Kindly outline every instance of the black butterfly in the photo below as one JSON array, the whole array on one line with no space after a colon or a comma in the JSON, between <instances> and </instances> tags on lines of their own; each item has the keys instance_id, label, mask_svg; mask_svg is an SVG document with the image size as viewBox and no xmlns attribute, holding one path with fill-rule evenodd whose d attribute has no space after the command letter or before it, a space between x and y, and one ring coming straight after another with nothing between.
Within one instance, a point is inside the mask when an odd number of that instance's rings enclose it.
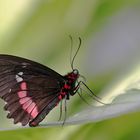
<instances>
[{"instance_id":1,"label":"black butterfly","mask_svg":"<svg viewBox=\"0 0 140 140\"><path fill-rule=\"evenodd\" d=\"M81 41L80 39L80 42L79 47L72 61L72 72L68 73L67 75L63 76L59 74L53 70L47 67L36 62L15 56L7 55L0 55L0 97L7 103L4 107L5 110L9 111L8 115L6 116L9 118L13 118L15 124L19 122L21 122L23 126L27 125L29 123L30 126L37 126L54 107L63 99L68 100L70 95L72 96L76 93L80 86L80 83L83 83L90 91L93 94L91 90L81 81L76 84L77 81L80 75L77 69L73 69L73 62L76 55L80 47Z\"/></svg>"},{"instance_id":2,"label":"black butterfly","mask_svg":"<svg viewBox=\"0 0 140 140\"><path fill-rule=\"evenodd\" d=\"M46 115L64 98L66 97L68 100L69 96L69 95L73 95L75 90L76 91L78 87L75 87L75 83L79 75L77 70L74 70L70 73L64 76L62 76L51 69L38 63L22 58L14 56L6 55L0 55L0 97L6 101L7 103L4 108L9 111L8 118L14 118L14 123L22 122L22 125L26 125L29 121L30 126L34 126L38 125L39 122L43 120Z\"/></svg>"}]
</instances>

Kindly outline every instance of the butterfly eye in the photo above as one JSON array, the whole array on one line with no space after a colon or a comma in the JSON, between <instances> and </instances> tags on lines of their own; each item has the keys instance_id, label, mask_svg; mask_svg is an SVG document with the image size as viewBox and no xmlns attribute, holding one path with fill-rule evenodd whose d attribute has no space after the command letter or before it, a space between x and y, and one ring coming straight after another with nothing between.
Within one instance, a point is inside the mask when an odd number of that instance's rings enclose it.
<instances>
[{"instance_id":1,"label":"butterfly eye","mask_svg":"<svg viewBox=\"0 0 140 140\"><path fill-rule=\"evenodd\" d=\"M74 69L73 72L76 76L77 75L79 74L79 71L76 69Z\"/></svg>"}]
</instances>

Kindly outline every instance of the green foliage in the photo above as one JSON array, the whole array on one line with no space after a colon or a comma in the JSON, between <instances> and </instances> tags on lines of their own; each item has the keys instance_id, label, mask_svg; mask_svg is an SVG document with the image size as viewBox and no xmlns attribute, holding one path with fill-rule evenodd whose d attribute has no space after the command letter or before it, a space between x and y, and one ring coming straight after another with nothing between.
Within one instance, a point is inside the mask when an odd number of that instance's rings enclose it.
<instances>
[{"instance_id":1,"label":"green foliage","mask_svg":"<svg viewBox=\"0 0 140 140\"><path fill-rule=\"evenodd\" d=\"M42 63L54 69L63 74L70 70L69 63L70 41L68 36L72 34L74 41L74 49L77 47L79 35L83 39L83 43L82 48L80 52L76 61L78 62L77 66L82 69L83 67L83 60L85 57L85 53L88 49L87 43L90 38L97 32L102 30L109 21L110 17L114 15L124 9L129 7L130 8L134 6L139 6L139 2L136 0L58 0L31 0L25 1L24 6L20 4L18 0L13 0L12 2L15 7L11 9L10 0L7 0L10 2L0 2L0 5L6 6L7 9L0 10L0 16L1 22L5 20L4 16L9 16L9 22L5 23L5 28L0 24L0 53L5 53L12 54L32 59ZM83 125L79 125L62 127L34 128L19 129L6 131L0 131L0 139L5 140L11 139L16 140L46 140L50 139L69 140L115 140L137 140L140 136L139 132L140 128L140 113L134 113L132 114L126 115L116 118L96 123L92 123ZM97 94L107 85L108 85L113 78L114 78L116 73L111 68L110 71L96 75L96 79L92 79L92 75L90 75L90 81L94 80L94 86L95 90ZM78 111L83 107L83 104L79 98L75 97L71 103L70 109L70 113ZM16 17L13 11L13 9L18 13ZM91 81L89 85L93 84ZM17 8L20 6L22 8Z\"/></svg>"}]
</instances>

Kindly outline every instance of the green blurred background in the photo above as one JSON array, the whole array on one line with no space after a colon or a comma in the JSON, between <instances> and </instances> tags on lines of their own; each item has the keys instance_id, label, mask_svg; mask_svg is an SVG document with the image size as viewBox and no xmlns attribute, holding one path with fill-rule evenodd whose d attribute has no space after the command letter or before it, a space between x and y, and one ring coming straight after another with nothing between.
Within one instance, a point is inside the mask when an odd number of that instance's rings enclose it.
<instances>
[{"instance_id":1,"label":"green blurred background","mask_svg":"<svg viewBox=\"0 0 140 140\"><path fill-rule=\"evenodd\" d=\"M71 70L69 62L70 48L70 40L68 36L71 35L74 41L73 51L75 51L78 45L78 37L82 37L82 44L81 49L75 61L75 67L88 79L87 83L96 94L99 94L125 67L139 60L140 28L139 30L140 20L140 2L137 0L11 0L0 1L0 2L0 53L3 53L16 55L37 61L54 69L61 74L65 74ZM46 140L50 139L55 140L55 139L64 140L140 140L140 113L134 113L132 114L126 115L116 118L96 123L92 123L83 125L68 126L62 127L40 128L32 128L9 131L0 131L0 140L14 139L15 140L19 139L28 140ZM70 100L68 108L69 114L72 112L80 111L84 104L77 95ZM2 119L6 116L1 113ZM55 115L54 112L51 116Z\"/></svg>"}]
</instances>

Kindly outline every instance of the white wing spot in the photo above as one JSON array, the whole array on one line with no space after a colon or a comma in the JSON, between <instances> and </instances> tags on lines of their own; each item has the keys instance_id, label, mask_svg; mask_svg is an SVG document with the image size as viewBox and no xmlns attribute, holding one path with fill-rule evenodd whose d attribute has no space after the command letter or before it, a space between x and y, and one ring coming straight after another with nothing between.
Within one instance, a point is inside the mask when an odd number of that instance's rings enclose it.
<instances>
[{"instance_id":1,"label":"white wing spot","mask_svg":"<svg viewBox=\"0 0 140 140\"><path fill-rule=\"evenodd\" d=\"M23 75L23 72L19 72L18 75Z\"/></svg>"},{"instance_id":2,"label":"white wing spot","mask_svg":"<svg viewBox=\"0 0 140 140\"><path fill-rule=\"evenodd\" d=\"M23 72L20 72L15 77L17 82L20 82L23 81L23 78L22 77L20 77L21 75L23 75ZM20 76L19 76L20 75Z\"/></svg>"}]
</instances>

